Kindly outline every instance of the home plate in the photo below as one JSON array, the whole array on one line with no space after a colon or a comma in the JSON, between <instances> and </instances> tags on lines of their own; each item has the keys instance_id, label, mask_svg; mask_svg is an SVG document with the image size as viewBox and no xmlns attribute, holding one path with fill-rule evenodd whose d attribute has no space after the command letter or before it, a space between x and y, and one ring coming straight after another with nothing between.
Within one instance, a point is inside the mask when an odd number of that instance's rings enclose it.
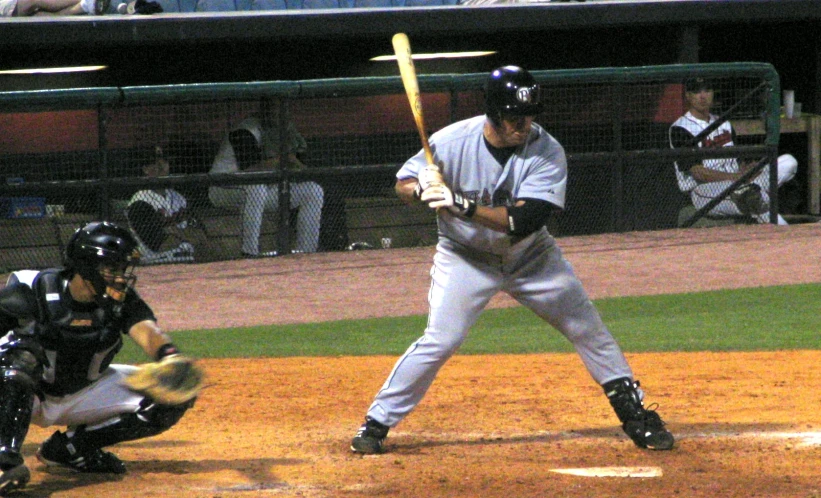
<instances>
[{"instance_id":1,"label":"home plate","mask_svg":"<svg viewBox=\"0 0 821 498\"><path fill-rule=\"evenodd\" d=\"M636 477L640 478L657 477L663 476L662 469L658 467L591 467L588 468L549 469L552 472L573 475L591 477Z\"/></svg>"}]
</instances>

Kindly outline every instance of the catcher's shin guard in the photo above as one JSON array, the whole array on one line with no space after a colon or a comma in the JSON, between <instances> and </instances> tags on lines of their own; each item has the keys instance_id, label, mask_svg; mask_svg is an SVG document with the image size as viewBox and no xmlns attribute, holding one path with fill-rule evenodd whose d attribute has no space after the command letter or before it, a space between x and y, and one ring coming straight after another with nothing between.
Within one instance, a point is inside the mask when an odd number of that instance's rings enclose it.
<instances>
[{"instance_id":1,"label":"catcher's shin guard","mask_svg":"<svg viewBox=\"0 0 821 498\"><path fill-rule=\"evenodd\" d=\"M42 368L36 358L30 351L5 345L0 352L0 469L5 471L22 464L21 449L31 421L36 387L36 381L42 374Z\"/></svg>"},{"instance_id":2,"label":"catcher's shin guard","mask_svg":"<svg viewBox=\"0 0 821 498\"><path fill-rule=\"evenodd\" d=\"M179 421L187 409L194 405L194 399L177 406L157 405L147 397L138 411L134 413L126 413L93 426L81 425L71 429L64 433L57 431L42 444L37 454L39 460L50 466L58 465L69 468L77 472L122 474L126 472L125 465L114 454L100 449L121 442L145 438L159 434L170 428Z\"/></svg>"},{"instance_id":3,"label":"catcher's shin guard","mask_svg":"<svg viewBox=\"0 0 821 498\"><path fill-rule=\"evenodd\" d=\"M656 450L671 450L674 444L674 436L665 429L665 424L655 410L644 408L639 389L639 381L634 382L627 378L621 378L606 383L602 386L617 416L622 423L622 427L625 432L638 447Z\"/></svg>"},{"instance_id":4,"label":"catcher's shin guard","mask_svg":"<svg viewBox=\"0 0 821 498\"><path fill-rule=\"evenodd\" d=\"M187 410L194 404L195 400L191 400L185 403L173 406L156 404L149 398L145 398L137 412L121 414L117 417L93 426L88 425L78 426L69 440L80 448L103 448L117 443L145 438L157 435L169 429L179 421Z\"/></svg>"},{"instance_id":5,"label":"catcher's shin guard","mask_svg":"<svg viewBox=\"0 0 821 498\"><path fill-rule=\"evenodd\" d=\"M194 399L180 405L171 406L155 404L150 398L145 398L140 409L133 413L124 413L118 416L95 425L82 425L72 428L60 438L55 434L51 439L57 437L62 441L62 445L71 449L72 455L91 455L99 453L100 448L123 442L155 436L166 431L175 425L182 417L188 409L194 405ZM82 470L86 472L97 472L95 471ZM46 450L44 442L42 450Z\"/></svg>"}]
</instances>

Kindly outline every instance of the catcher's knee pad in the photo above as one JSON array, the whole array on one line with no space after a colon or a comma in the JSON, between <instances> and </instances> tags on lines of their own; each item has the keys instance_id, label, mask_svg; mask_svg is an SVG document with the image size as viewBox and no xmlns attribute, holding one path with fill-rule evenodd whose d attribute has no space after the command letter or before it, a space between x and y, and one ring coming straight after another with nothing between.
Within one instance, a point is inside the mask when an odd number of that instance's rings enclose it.
<instances>
[{"instance_id":1,"label":"catcher's knee pad","mask_svg":"<svg viewBox=\"0 0 821 498\"><path fill-rule=\"evenodd\" d=\"M43 374L45 355L41 347L33 341L21 340L14 340L0 346L0 378L3 383L17 383L33 394L37 389L38 383Z\"/></svg>"},{"instance_id":2,"label":"catcher's knee pad","mask_svg":"<svg viewBox=\"0 0 821 498\"><path fill-rule=\"evenodd\" d=\"M642 398L638 381L632 381L628 378L620 378L606 383L602 386L609 401L619 419L623 424L629 421L642 420L644 412Z\"/></svg>"},{"instance_id":3,"label":"catcher's knee pad","mask_svg":"<svg viewBox=\"0 0 821 498\"><path fill-rule=\"evenodd\" d=\"M157 428L162 432L174 426L182 417L188 409L194 406L196 397L184 403L176 405L170 405L158 404L149 398L145 398L140 409L136 414L140 419L144 420L149 424Z\"/></svg>"}]
</instances>

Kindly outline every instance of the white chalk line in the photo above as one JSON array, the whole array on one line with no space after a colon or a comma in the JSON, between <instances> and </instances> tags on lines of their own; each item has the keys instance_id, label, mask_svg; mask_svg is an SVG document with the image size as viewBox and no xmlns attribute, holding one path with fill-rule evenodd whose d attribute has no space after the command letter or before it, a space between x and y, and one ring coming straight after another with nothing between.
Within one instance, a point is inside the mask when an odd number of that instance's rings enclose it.
<instances>
[{"instance_id":1,"label":"white chalk line","mask_svg":"<svg viewBox=\"0 0 821 498\"><path fill-rule=\"evenodd\" d=\"M413 431L392 431L389 437L410 437L437 442L458 441L464 441L476 443L485 442L489 443L546 439L577 440L595 438L584 432L564 431L540 431L515 433L445 432L432 433ZM708 439L715 438L748 439L795 440L796 446L821 446L821 431L794 432L776 431L723 431L697 432L677 431L672 429L673 434L678 441L685 439ZM601 435L594 437L600 439ZM618 427L613 429L618 432Z\"/></svg>"}]
</instances>

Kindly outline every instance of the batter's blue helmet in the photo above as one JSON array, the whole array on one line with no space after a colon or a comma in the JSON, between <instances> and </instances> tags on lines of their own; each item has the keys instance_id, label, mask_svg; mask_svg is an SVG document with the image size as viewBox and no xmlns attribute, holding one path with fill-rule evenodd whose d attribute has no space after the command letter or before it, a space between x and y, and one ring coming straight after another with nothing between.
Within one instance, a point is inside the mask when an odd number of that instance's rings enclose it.
<instances>
[{"instance_id":1,"label":"batter's blue helmet","mask_svg":"<svg viewBox=\"0 0 821 498\"><path fill-rule=\"evenodd\" d=\"M498 119L501 115L532 116L542 113L543 108L540 98L539 86L529 72L517 66L505 66L494 70L488 78L485 89L486 114L493 119Z\"/></svg>"}]
</instances>

